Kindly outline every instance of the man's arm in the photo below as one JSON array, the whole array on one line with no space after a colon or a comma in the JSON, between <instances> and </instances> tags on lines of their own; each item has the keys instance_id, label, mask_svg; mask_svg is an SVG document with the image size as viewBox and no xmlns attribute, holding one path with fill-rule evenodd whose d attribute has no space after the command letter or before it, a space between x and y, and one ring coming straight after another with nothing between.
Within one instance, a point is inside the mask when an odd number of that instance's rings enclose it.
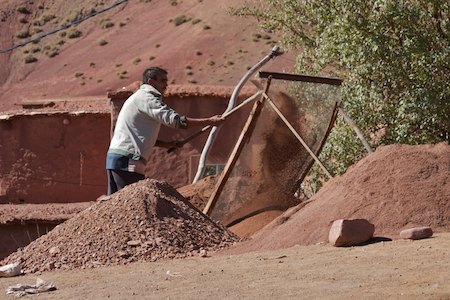
<instances>
[{"instance_id":1,"label":"man's arm","mask_svg":"<svg viewBox=\"0 0 450 300\"><path fill-rule=\"evenodd\" d=\"M208 126L209 125L214 126L218 126L222 124L225 120L226 119L222 116L221 115L217 115L207 118L194 118L186 117L187 128L200 127Z\"/></svg>"},{"instance_id":2,"label":"man's arm","mask_svg":"<svg viewBox=\"0 0 450 300\"><path fill-rule=\"evenodd\" d=\"M180 128L185 128L204 127L209 125L212 126L218 126L222 124L226 119L220 115L216 115L208 118L197 118L183 117L180 121ZM179 142L181 141L174 141L166 142L168 141L157 140L155 144L156 147L161 147L169 149L175 149L180 147Z\"/></svg>"}]
</instances>

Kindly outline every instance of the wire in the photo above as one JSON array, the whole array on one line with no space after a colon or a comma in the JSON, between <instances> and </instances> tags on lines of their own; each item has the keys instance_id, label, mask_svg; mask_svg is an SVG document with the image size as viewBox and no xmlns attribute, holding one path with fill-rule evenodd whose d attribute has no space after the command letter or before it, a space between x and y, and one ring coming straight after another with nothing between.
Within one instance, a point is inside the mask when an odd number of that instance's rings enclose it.
<instances>
[{"instance_id":1,"label":"wire","mask_svg":"<svg viewBox=\"0 0 450 300\"><path fill-rule=\"evenodd\" d=\"M59 28L46 33L44 33L35 38L29 40L25 42L18 44L6 49L0 50L0 53L6 53L11 51L17 48L22 47L30 43L32 43L38 41L47 36L52 35L58 32L66 29L74 25L76 25L97 15L105 12L128 1L129 0L121 0L108 7L96 12L94 12L80 19L74 21Z\"/></svg>"}]
</instances>

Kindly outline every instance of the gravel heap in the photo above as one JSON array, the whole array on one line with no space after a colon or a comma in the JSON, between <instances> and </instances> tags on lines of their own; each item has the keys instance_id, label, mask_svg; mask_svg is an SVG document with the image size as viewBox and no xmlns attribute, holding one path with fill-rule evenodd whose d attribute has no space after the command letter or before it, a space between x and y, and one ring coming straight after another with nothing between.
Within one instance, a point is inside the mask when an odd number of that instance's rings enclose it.
<instances>
[{"instance_id":1,"label":"gravel heap","mask_svg":"<svg viewBox=\"0 0 450 300\"><path fill-rule=\"evenodd\" d=\"M31 273L56 269L92 268L99 266L126 264L132 262L154 261L166 258L181 258L203 254L207 251L212 251L225 248L235 243L239 239L226 229L217 224L199 211L167 183L154 180L146 179L130 186L112 195L109 199L96 203L72 218L56 227L50 232L1 261L0 265L16 262L21 262L22 268L25 273Z\"/></svg>"}]
</instances>

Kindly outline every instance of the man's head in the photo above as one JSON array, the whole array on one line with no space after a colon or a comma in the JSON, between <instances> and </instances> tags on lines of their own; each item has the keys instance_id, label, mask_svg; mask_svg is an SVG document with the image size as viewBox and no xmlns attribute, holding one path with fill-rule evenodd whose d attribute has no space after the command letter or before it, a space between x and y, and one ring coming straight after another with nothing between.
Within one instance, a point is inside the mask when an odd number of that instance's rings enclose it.
<instances>
[{"instance_id":1,"label":"man's head","mask_svg":"<svg viewBox=\"0 0 450 300\"><path fill-rule=\"evenodd\" d=\"M163 95L167 87L168 80L167 75L167 71L161 68L157 67L151 67L147 69L146 69L143 74L143 82L144 84L148 84L152 86L158 90Z\"/></svg>"}]
</instances>

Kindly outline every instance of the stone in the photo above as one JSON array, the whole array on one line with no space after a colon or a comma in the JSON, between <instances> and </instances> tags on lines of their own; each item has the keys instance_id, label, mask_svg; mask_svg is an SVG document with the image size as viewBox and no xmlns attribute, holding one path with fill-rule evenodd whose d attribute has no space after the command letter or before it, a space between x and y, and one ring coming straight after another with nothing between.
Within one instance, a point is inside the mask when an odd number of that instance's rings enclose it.
<instances>
[{"instance_id":1,"label":"stone","mask_svg":"<svg viewBox=\"0 0 450 300\"><path fill-rule=\"evenodd\" d=\"M208 253L206 249L201 249L203 250L200 250L199 256L202 257L207 257L208 255Z\"/></svg>"},{"instance_id":2,"label":"stone","mask_svg":"<svg viewBox=\"0 0 450 300\"><path fill-rule=\"evenodd\" d=\"M55 246L56 247L51 247L49 250L49 254L51 254L53 256L59 253L60 253L60 249L59 248Z\"/></svg>"},{"instance_id":3,"label":"stone","mask_svg":"<svg viewBox=\"0 0 450 300\"><path fill-rule=\"evenodd\" d=\"M130 240L132 241L128 241L127 244L129 246L136 247L141 245L141 241L137 240Z\"/></svg>"},{"instance_id":4,"label":"stone","mask_svg":"<svg viewBox=\"0 0 450 300\"><path fill-rule=\"evenodd\" d=\"M400 233L400 237L404 239L408 239L415 240L427 238L431 237L433 234L433 232L431 228L427 226L421 226L423 227L418 227L402 230Z\"/></svg>"},{"instance_id":5,"label":"stone","mask_svg":"<svg viewBox=\"0 0 450 300\"><path fill-rule=\"evenodd\" d=\"M339 220L335 220L332 225L329 232L329 243L336 247L349 246L357 245L365 242L372 238L375 230L375 226L366 219L341 219Z\"/></svg>"}]
</instances>

